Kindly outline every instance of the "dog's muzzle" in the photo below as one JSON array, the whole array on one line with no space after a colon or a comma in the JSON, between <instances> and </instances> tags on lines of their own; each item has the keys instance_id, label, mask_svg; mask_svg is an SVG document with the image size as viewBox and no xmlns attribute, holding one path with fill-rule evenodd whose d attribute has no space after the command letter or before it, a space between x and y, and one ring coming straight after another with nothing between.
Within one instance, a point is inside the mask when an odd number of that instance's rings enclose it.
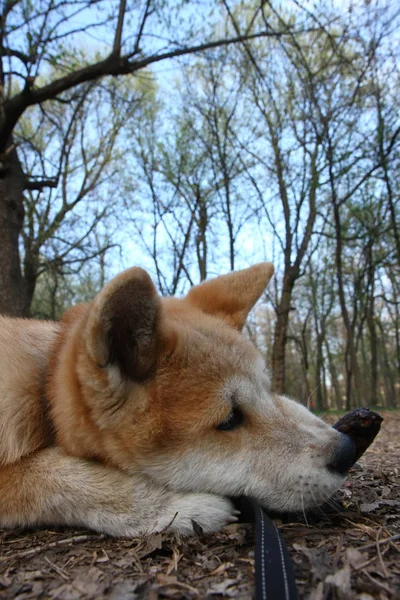
<instances>
[{"instance_id":1,"label":"dog's muzzle","mask_svg":"<svg viewBox=\"0 0 400 600\"><path fill-rule=\"evenodd\" d=\"M346 474L355 461L356 450L356 446L353 440L348 435L339 432L339 439L336 445L334 452L328 465L329 469L343 475Z\"/></svg>"}]
</instances>

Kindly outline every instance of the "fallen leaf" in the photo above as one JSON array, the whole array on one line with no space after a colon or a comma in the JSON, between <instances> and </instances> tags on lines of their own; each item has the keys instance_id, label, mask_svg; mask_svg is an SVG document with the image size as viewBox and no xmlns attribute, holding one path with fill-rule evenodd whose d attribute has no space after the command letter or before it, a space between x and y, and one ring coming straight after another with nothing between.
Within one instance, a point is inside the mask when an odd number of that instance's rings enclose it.
<instances>
[{"instance_id":1,"label":"fallen leaf","mask_svg":"<svg viewBox=\"0 0 400 600\"><path fill-rule=\"evenodd\" d=\"M351 585L350 576L351 574L350 567L347 563L342 569L340 569L333 574L326 576L325 582L330 584L336 589L339 600L348 600L351 596Z\"/></svg>"},{"instance_id":2,"label":"fallen leaf","mask_svg":"<svg viewBox=\"0 0 400 600\"><path fill-rule=\"evenodd\" d=\"M108 600L133 600L136 596L135 592L138 587L138 583L131 580L125 580L125 581L117 583L112 589L108 597Z\"/></svg>"},{"instance_id":3,"label":"fallen leaf","mask_svg":"<svg viewBox=\"0 0 400 600\"><path fill-rule=\"evenodd\" d=\"M346 551L346 559L350 566L357 570L359 567L365 563L367 559L367 555L366 554L361 552L355 548L348 548Z\"/></svg>"},{"instance_id":4,"label":"fallen leaf","mask_svg":"<svg viewBox=\"0 0 400 600\"><path fill-rule=\"evenodd\" d=\"M231 579L227 578L222 581L223 582L212 584L210 587L207 595L215 594L220 595L231 597L235 597L239 591L235 590L228 589L231 588L240 581L237 579Z\"/></svg>"},{"instance_id":5,"label":"fallen leaf","mask_svg":"<svg viewBox=\"0 0 400 600\"><path fill-rule=\"evenodd\" d=\"M381 502L377 501L378 502L368 503L364 503L359 506L361 513L368 513L372 512L378 508L381 504Z\"/></svg>"},{"instance_id":6,"label":"fallen leaf","mask_svg":"<svg viewBox=\"0 0 400 600\"><path fill-rule=\"evenodd\" d=\"M311 592L309 598L309 600L323 600L324 594L324 584L321 580L317 585Z\"/></svg>"},{"instance_id":7,"label":"fallen leaf","mask_svg":"<svg viewBox=\"0 0 400 600\"><path fill-rule=\"evenodd\" d=\"M12 582L12 580L9 576L8 571L2 575L0 575L0 589L1 587L5 588L10 586Z\"/></svg>"},{"instance_id":8,"label":"fallen leaf","mask_svg":"<svg viewBox=\"0 0 400 600\"><path fill-rule=\"evenodd\" d=\"M223 563L221 564L209 574L212 576L213 576L224 573L227 569L232 567L234 566L233 563L229 562L230 563Z\"/></svg>"}]
</instances>

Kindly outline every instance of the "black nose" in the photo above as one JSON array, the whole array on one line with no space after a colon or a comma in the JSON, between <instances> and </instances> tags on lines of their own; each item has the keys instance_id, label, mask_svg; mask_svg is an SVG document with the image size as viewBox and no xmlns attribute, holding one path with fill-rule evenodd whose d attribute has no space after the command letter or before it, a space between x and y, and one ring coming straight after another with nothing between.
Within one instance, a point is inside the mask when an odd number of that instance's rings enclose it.
<instances>
[{"instance_id":1,"label":"black nose","mask_svg":"<svg viewBox=\"0 0 400 600\"><path fill-rule=\"evenodd\" d=\"M339 438L328 468L341 474L345 474L350 468L354 464L356 452L356 448L352 439L344 433L339 433Z\"/></svg>"}]
</instances>

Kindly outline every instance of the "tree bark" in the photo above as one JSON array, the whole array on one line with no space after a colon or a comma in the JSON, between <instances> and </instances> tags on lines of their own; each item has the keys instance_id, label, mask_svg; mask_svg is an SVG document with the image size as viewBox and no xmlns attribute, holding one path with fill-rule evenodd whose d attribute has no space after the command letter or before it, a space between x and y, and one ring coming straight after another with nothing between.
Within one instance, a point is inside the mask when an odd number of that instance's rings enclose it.
<instances>
[{"instance_id":1,"label":"tree bark","mask_svg":"<svg viewBox=\"0 0 400 600\"><path fill-rule=\"evenodd\" d=\"M208 262L207 249L208 251L207 242L208 216L207 211L207 205L206 200L202 199L200 195L200 191L198 188L197 193L197 200L199 208L197 221L198 231L196 239L196 250L200 277L200 281L204 281L207 277L207 268Z\"/></svg>"},{"instance_id":2,"label":"tree bark","mask_svg":"<svg viewBox=\"0 0 400 600\"><path fill-rule=\"evenodd\" d=\"M26 292L26 287L21 268L19 245L19 237L23 226L24 216L24 209L23 194L25 178L15 148L1 157L0 172L0 294L0 313L12 316L29 316L29 303Z\"/></svg>"},{"instance_id":3,"label":"tree bark","mask_svg":"<svg viewBox=\"0 0 400 600\"><path fill-rule=\"evenodd\" d=\"M323 361L323 344L324 338L322 334L317 330L317 337L316 341L317 345L316 368L315 381L316 386L315 387L316 406L317 410L323 410L325 407L323 389L324 385L323 370L324 366Z\"/></svg>"},{"instance_id":4,"label":"tree bark","mask_svg":"<svg viewBox=\"0 0 400 600\"><path fill-rule=\"evenodd\" d=\"M380 330L381 334L378 354L380 363L380 370L382 375L383 381L384 392L385 406L391 408L397 406L398 400L398 392L396 392L396 384L390 364L387 348L385 341L386 337L386 333L381 322L378 320L377 324Z\"/></svg>"},{"instance_id":5,"label":"tree bark","mask_svg":"<svg viewBox=\"0 0 400 600\"><path fill-rule=\"evenodd\" d=\"M278 308L277 320L274 337L273 352L272 351L273 388L278 394L283 394L285 390L285 354L290 306L292 292L296 278L289 273L285 272L281 299Z\"/></svg>"},{"instance_id":6,"label":"tree bark","mask_svg":"<svg viewBox=\"0 0 400 600\"><path fill-rule=\"evenodd\" d=\"M334 357L332 354L328 339L328 336L326 336L324 341L327 353L328 359L330 376L332 384L333 392L333 396L331 399L331 407L327 402L327 408L331 408L332 404L335 409L340 409L344 408L343 401L343 396L340 385L339 381Z\"/></svg>"},{"instance_id":7,"label":"tree bark","mask_svg":"<svg viewBox=\"0 0 400 600\"><path fill-rule=\"evenodd\" d=\"M372 248L372 241L368 248L369 275L370 285L367 313L367 323L369 332L370 350L370 375L369 398L369 402L371 406L376 406L378 397L378 352L377 348L378 344L375 319L375 278Z\"/></svg>"},{"instance_id":8,"label":"tree bark","mask_svg":"<svg viewBox=\"0 0 400 600\"><path fill-rule=\"evenodd\" d=\"M354 332L346 302L343 272L342 249L343 245L342 228L339 204L336 195L336 189L334 183L334 177L332 171L332 165L331 148L329 151L329 165L335 228L336 248L335 252L336 266L336 274L338 286L338 292L343 322L346 330L346 345L345 358L346 380L346 409L349 410L357 406L360 388L360 378L354 338Z\"/></svg>"}]
</instances>

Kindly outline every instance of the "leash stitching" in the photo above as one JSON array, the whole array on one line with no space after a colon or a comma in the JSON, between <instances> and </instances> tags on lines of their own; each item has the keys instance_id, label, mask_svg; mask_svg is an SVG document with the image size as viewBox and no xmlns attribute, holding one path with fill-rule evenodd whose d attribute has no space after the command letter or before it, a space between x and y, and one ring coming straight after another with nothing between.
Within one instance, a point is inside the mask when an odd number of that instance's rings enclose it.
<instances>
[{"instance_id":1,"label":"leash stitching","mask_svg":"<svg viewBox=\"0 0 400 600\"><path fill-rule=\"evenodd\" d=\"M261 572L262 586L262 590L263 600L267 600L266 586L265 563L265 533L264 514L261 508L258 507L260 512L261 518L261 559L262 567Z\"/></svg>"},{"instance_id":2,"label":"leash stitching","mask_svg":"<svg viewBox=\"0 0 400 600\"><path fill-rule=\"evenodd\" d=\"M285 597L288 600L290 600L290 597L288 585L288 580L287 575L286 566L284 558L280 536L276 526L274 522L273 524L274 528L275 529L279 545L280 554L282 566L282 569L284 577Z\"/></svg>"}]
</instances>

